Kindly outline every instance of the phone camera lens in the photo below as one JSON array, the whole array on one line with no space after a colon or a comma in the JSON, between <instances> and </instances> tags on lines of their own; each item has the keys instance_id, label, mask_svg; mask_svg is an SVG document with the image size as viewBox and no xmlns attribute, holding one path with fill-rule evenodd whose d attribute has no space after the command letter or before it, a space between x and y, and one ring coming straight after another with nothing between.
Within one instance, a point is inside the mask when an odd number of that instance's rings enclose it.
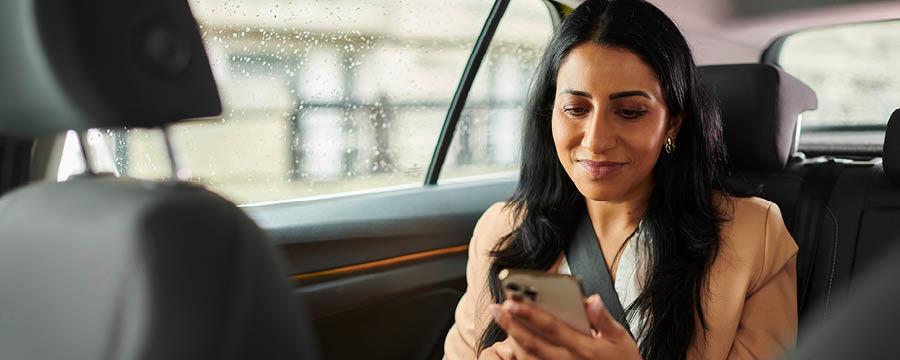
<instances>
[{"instance_id":1,"label":"phone camera lens","mask_svg":"<svg viewBox=\"0 0 900 360\"><path fill-rule=\"evenodd\" d=\"M532 287L528 287L530 288L525 289L523 293L528 298L532 301L536 301L538 293L537 290Z\"/></svg>"}]
</instances>

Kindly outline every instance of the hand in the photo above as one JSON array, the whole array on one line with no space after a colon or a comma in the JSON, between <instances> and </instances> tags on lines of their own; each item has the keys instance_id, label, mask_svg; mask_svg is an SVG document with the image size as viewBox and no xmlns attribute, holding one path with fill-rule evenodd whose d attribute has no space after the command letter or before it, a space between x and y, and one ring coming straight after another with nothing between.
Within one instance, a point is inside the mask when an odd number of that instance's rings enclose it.
<instances>
[{"instance_id":1,"label":"hand","mask_svg":"<svg viewBox=\"0 0 900 360\"><path fill-rule=\"evenodd\" d=\"M582 333L530 303L511 300L507 300L502 305L492 304L491 310L495 320L507 333L509 337L514 338L513 347L516 360L545 359L641 359L637 345L628 332L611 316L598 295L593 295L585 301L588 318L595 333L591 335Z\"/></svg>"},{"instance_id":2,"label":"hand","mask_svg":"<svg viewBox=\"0 0 900 360\"><path fill-rule=\"evenodd\" d=\"M515 342L512 337L508 337L504 340L496 343L482 351L478 357L478 360L517 360L513 352L513 347L515 346Z\"/></svg>"},{"instance_id":3,"label":"hand","mask_svg":"<svg viewBox=\"0 0 900 360\"><path fill-rule=\"evenodd\" d=\"M478 359L479 360L503 360L497 352L489 348L484 350L479 354Z\"/></svg>"}]
</instances>

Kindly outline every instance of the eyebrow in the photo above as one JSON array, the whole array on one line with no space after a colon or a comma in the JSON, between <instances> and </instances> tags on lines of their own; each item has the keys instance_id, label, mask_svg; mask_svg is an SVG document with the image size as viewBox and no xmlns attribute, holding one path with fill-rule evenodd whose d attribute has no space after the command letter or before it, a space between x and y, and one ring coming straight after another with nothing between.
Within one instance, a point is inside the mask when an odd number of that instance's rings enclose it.
<instances>
[{"instance_id":1,"label":"eyebrow","mask_svg":"<svg viewBox=\"0 0 900 360\"><path fill-rule=\"evenodd\" d=\"M609 99L613 100L626 97L639 96L651 99L650 95L643 91L637 90L633 90L629 91L626 91L614 93L609 95ZM592 95L589 93L584 91L576 90L570 88L566 88L561 90L559 94L572 94L570 95L585 97L592 100Z\"/></svg>"},{"instance_id":2,"label":"eyebrow","mask_svg":"<svg viewBox=\"0 0 900 360\"><path fill-rule=\"evenodd\" d=\"M576 96L587 97L585 98L591 99L592 97L590 93L583 91L575 90L570 88L566 88L562 90L561 90L559 94L570 94Z\"/></svg>"},{"instance_id":3,"label":"eyebrow","mask_svg":"<svg viewBox=\"0 0 900 360\"><path fill-rule=\"evenodd\" d=\"M612 100L620 98L630 97L635 96L639 96L644 97L648 99L652 99L646 92L638 90L634 90L630 91L627 91L610 94L609 99Z\"/></svg>"}]
</instances>

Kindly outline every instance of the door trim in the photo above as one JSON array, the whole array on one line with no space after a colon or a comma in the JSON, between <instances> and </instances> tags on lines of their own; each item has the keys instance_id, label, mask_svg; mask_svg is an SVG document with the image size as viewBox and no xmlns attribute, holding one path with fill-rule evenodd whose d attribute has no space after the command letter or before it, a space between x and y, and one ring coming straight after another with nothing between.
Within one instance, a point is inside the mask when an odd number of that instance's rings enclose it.
<instances>
[{"instance_id":1,"label":"door trim","mask_svg":"<svg viewBox=\"0 0 900 360\"><path fill-rule=\"evenodd\" d=\"M364 273L382 270L391 267L407 264L413 262L427 260L446 255L467 252L468 245L455 246L415 253L374 261L313 272L297 274L290 277L291 280L299 285L333 279L343 277L352 276Z\"/></svg>"}]
</instances>

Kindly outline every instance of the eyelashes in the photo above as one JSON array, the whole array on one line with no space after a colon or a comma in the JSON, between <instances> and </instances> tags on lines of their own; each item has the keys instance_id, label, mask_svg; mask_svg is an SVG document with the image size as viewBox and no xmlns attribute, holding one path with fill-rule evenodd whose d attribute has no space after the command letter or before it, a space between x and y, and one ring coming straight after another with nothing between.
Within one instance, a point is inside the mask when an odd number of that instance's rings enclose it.
<instances>
[{"instance_id":1,"label":"eyelashes","mask_svg":"<svg viewBox=\"0 0 900 360\"><path fill-rule=\"evenodd\" d=\"M622 108L624 109L618 109L614 112L618 115L624 118L629 120L636 119L644 115L648 111L645 109L628 109Z\"/></svg>"},{"instance_id":2,"label":"eyelashes","mask_svg":"<svg viewBox=\"0 0 900 360\"><path fill-rule=\"evenodd\" d=\"M648 110L644 108L640 108L636 109L632 108L617 108L612 112L622 118L628 120L634 120L639 118L646 114ZM589 111L587 108L578 106L566 106L561 109L563 114L571 118L582 118L588 115Z\"/></svg>"},{"instance_id":3,"label":"eyelashes","mask_svg":"<svg viewBox=\"0 0 900 360\"><path fill-rule=\"evenodd\" d=\"M570 106L568 106L563 108L562 112L566 115L573 118L581 118L587 115L588 111L586 108L580 107Z\"/></svg>"}]
</instances>

